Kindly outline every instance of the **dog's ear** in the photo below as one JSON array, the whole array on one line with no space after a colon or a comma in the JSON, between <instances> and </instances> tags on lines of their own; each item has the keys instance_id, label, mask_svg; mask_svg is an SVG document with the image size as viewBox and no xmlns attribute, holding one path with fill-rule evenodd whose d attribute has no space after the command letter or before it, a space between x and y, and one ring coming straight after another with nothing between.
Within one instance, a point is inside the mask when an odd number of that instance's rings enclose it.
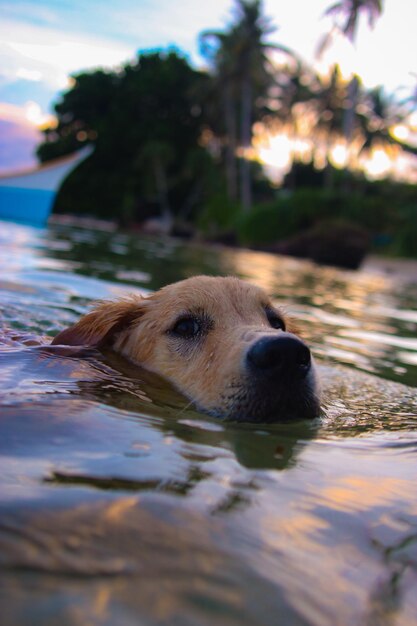
<instances>
[{"instance_id":1,"label":"dog's ear","mask_svg":"<svg viewBox=\"0 0 417 626\"><path fill-rule=\"evenodd\" d=\"M102 346L106 344L110 344L115 335L131 325L140 318L146 298L134 297L123 299L116 301L101 301L97 305L91 312L83 316L76 324L61 332L53 339L52 345L91 346Z\"/></svg>"}]
</instances>

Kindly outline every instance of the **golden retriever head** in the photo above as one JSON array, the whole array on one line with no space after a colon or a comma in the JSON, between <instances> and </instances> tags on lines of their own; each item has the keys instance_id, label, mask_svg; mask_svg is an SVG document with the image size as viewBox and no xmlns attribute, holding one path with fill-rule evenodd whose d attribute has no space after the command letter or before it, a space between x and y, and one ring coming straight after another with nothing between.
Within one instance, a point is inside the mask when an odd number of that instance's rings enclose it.
<instances>
[{"instance_id":1,"label":"golden retriever head","mask_svg":"<svg viewBox=\"0 0 417 626\"><path fill-rule=\"evenodd\" d=\"M263 290L236 278L197 276L165 287L148 297L133 296L113 302L102 302L75 325L61 333L53 340L53 344L101 346L107 345L137 364L166 378L201 410L210 414L248 421L276 421L280 419L314 417L320 412L315 372L309 349L297 336L295 328L272 303Z\"/></svg>"}]
</instances>

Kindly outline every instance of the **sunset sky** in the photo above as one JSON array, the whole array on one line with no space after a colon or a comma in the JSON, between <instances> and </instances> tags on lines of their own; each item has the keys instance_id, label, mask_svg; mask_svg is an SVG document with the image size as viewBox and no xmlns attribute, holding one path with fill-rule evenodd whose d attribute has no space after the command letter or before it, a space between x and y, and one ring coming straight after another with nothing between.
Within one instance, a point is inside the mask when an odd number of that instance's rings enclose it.
<instances>
[{"instance_id":1,"label":"sunset sky","mask_svg":"<svg viewBox=\"0 0 417 626\"><path fill-rule=\"evenodd\" d=\"M61 91L67 88L69 74L88 68L114 67L133 58L138 50L175 46L185 53L194 64L200 66L204 64L198 52L198 35L202 30L225 27L231 20L232 0L212 0L202 3L191 0L119 0L115 3L104 0L64 0L0 1L1 14L0 31L0 171L5 171L27 166L35 162L33 151L41 136L36 128L46 120ZM364 19L358 37L356 58L345 59L345 49L341 45L335 52L343 62L353 65L369 87L381 84L390 92L396 91L403 96L411 92L417 83L417 38L415 34L417 7L415 0L385 0L384 14L371 32ZM331 21L322 14L334 0L292 0L288 3L264 0L264 11L279 28L269 39L289 46L306 60L313 63L315 51L322 35L330 30Z\"/></svg>"}]
</instances>

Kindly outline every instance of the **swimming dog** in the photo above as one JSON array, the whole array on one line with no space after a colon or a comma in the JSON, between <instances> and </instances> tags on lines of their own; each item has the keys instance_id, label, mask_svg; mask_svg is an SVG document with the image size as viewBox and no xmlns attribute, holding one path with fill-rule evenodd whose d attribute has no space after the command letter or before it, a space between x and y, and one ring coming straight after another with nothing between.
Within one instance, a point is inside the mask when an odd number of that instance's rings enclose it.
<instances>
[{"instance_id":1,"label":"swimming dog","mask_svg":"<svg viewBox=\"0 0 417 626\"><path fill-rule=\"evenodd\" d=\"M276 421L283 419L316 417L320 410L318 385L313 360L309 349L300 338L292 321L276 308L263 290L258 287L233 277L196 276L164 287L147 297L133 295L114 301L101 301L74 325L58 334L52 344L108 347L135 363L167 379L200 410L209 414L245 421Z\"/></svg>"}]
</instances>

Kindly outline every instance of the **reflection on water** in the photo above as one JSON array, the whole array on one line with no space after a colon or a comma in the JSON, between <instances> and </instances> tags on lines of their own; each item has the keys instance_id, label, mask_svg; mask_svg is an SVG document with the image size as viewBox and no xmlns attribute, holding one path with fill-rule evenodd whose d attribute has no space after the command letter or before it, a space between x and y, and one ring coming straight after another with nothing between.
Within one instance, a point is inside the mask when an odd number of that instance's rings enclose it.
<instances>
[{"instance_id":1,"label":"reflection on water","mask_svg":"<svg viewBox=\"0 0 417 626\"><path fill-rule=\"evenodd\" d=\"M389 626L414 624L417 613L417 497L415 461L417 450L417 287L382 275L346 272L258 253L142 239L133 236L60 227L43 231L0 223L0 302L3 331L0 359L0 601L3 624L155 624L312 625L357 624ZM318 358L324 390L324 415L318 420L288 424L233 424L198 414L166 382L110 353L42 345L41 336L52 335L84 313L92 299L113 297L126 291L148 290L196 273L237 274L266 288L280 304L301 321L302 331Z\"/></svg>"},{"instance_id":2,"label":"reflection on water","mask_svg":"<svg viewBox=\"0 0 417 626\"><path fill-rule=\"evenodd\" d=\"M302 322L302 329L306 339L312 343L316 354L329 361L342 363L412 385L417 386L417 276L414 284L401 283L397 285L395 277L366 273L343 272L330 268L318 268L311 263L249 251L186 245L177 240L157 241L125 235L59 227L45 231L35 231L4 224L0 236L0 265L2 269L1 286L5 303L9 304L7 319L16 327L25 319L25 325L37 332L55 333L84 311L91 299L114 296L123 291L156 289L170 282L199 273L237 275L261 285ZM37 319L27 310L34 305ZM51 304L57 315L50 317Z\"/></svg>"}]
</instances>

